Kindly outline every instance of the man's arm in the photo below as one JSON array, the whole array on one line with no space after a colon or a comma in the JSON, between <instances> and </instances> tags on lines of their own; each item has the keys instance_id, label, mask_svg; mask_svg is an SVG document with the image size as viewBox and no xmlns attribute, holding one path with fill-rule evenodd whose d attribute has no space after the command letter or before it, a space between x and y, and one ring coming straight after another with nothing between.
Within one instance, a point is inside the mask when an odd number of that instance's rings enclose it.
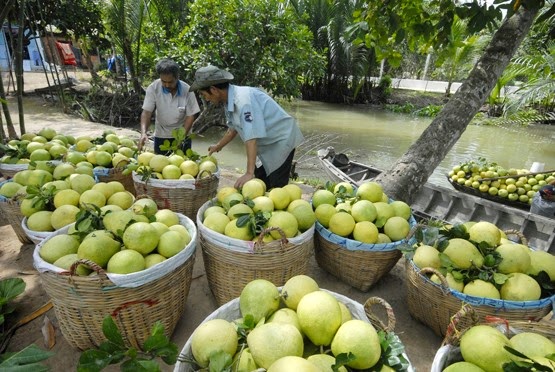
<instances>
[{"instance_id":1,"label":"man's arm","mask_svg":"<svg viewBox=\"0 0 555 372\"><path fill-rule=\"evenodd\" d=\"M230 142L237 134L237 132L233 129L229 128L224 135L217 144L213 145L211 145L208 149L208 155L210 155L215 152L218 152Z\"/></svg>"},{"instance_id":2,"label":"man's arm","mask_svg":"<svg viewBox=\"0 0 555 372\"><path fill-rule=\"evenodd\" d=\"M152 112L143 109L140 119L141 135L138 145L138 150L140 151L144 145L147 140L148 140L147 131L151 121L152 116Z\"/></svg>"},{"instance_id":3,"label":"man's arm","mask_svg":"<svg viewBox=\"0 0 555 372\"><path fill-rule=\"evenodd\" d=\"M186 116L184 123L185 134L186 136L189 135L193 124L195 120L195 116L193 115L191 116Z\"/></svg>"},{"instance_id":4,"label":"man's arm","mask_svg":"<svg viewBox=\"0 0 555 372\"><path fill-rule=\"evenodd\" d=\"M238 189L242 187L244 183L254 178L255 178L254 173L255 173L257 153L257 144L256 139L252 139L245 142L245 144L247 155L247 168L245 174L236 180L234 187Z\"/></svg>"}]
</instances>

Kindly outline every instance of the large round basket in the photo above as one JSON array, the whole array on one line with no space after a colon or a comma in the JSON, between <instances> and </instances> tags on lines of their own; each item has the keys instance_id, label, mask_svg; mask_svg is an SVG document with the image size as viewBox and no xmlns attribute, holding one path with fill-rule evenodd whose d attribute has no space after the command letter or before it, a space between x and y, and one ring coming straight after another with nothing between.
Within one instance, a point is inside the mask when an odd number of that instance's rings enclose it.
<instances>
[{"instance_id":1,"label":"large round basket","mask_svg":"<svg viewBox=\"0 0 555 372\"><path fill-rule=\"evenodd\" d=\"M37 244L38 244L44 240L54 232L50 231L37 231L29 229L27 225L27 217L23 217L22 222L21 220L20 226L23 231L28 239L30 239L32 243Z\"/></svg>"},{"instance_id":2,"label":"large round basket","mask_svg":"<svg viewBox=\"0 0 555 372\"><path fill-rule=\"evenodd\" d=\"M19 241L24 244L32 244L33 242L26 234L22 227L22 221L24 217L20 209L20 204L18 200L12 198L10 199L0 196L0 217L10 224L16 235Z\"/></svg>"},{"instance_id":3,"label":"large round basket","mask_svg":"<svg viewBox=\"0 0 555 372\"><path fill-rule=\"evenodd\" d=\"M198 210L197 217L197 225L199 232L199 241L203 256L204 264L209 286L218 304L221 305L239 296L242 290L247 283L255 279L266 279L278 286L284 285L287 280L296 275L307 273L309 259L313 251L314 244L313 240L314 232L314 226L295 238L284 238L270 242L252 241L245 241L228 237L207 228L202 223L204 210L211 205L213 201L209 201Z\"/></svg>"},{"instance_id":4,"label":"large round basket","mask_svg":"<svg viewBox=\"0 0 555 372\"><path fill-rule=\"evenodd\" d=\"M0 174L6 178L12 178L17 172L28 169L28 164L8 164L0 163Z\"/></svg>"},{"instance_id":5,"label":"large round basket","mask_svg":"<svg viewBox=\"0 0 555 372\"><path fill-rule=\"evenodd\" d=\"M333 295L339 301L346 305L352 315L353 319L363 320L370 323L379 331L383 331L387 333L393 333L395 325L395 317L392 308L387 302L380 298L376 297L370 297L363 305L343 295L325 289L321 289ZM220 307L204 319L202 323L215 319L224 319L230 321L241 318L239 299L235 298ZM192 363L186 362L193 359L191 348L191 336L189 338L181 351L173 372L192 372L197 370ZM385 309L388 318L386 323L382 322L372 310L375 304L382 305ZM403 369L409 372L413 372L414 370L407 356L403 351L402 357L408 362L408 369Z\"/></svg>"},{"instance_id":6,"label":"large round basket","mask_svg":"<svg viewBox=\"0 0 555 372\"><path fill-rule=\"evenodd\" d=\"M165 209L170 209L178 213L184 214L193 220L195 220L197 212L201 206L216 195L219 183L220 174L219 169L217 172L204 178L200 173L195 180L166 180L150 179L144 182L140 176L134 171L132 175L136 192L138 195L145 194L152 198L157 204L158 208Z\"/></svg>"},{"instance_id":7,"label":"large round basket","mask_svg":"<svg viewBox=\"0 0 555 372\"><path fill-rule=\"evenodd\" d=\"M119 168L114 168L94 169L93 172L99 181L96 182L106 182L117 181L121 183L127 191L131 192L134 195L136 195L135 187L132 175L131 173L127 174L123 173L126 168L117 167Z\"/></svg>"},{"instance_id":8,"label":"large round basket","mask_svg":"<svg viewBox=\"0 0 555 372\"><path fill-rule=\"evenodd\" d=\"M97 266L85 260L76 261L68 273L40 259L39 249L53 236L67 232L68 227L59 230L36 246L34 253L34 264L40 274L42 284L46 292L51 299L62 333L69 344L83 350L97 347L106 340L102 330L103 319L107 316L112 317L122 335L126 345L141 349L145 341L149 336L153 326L158 320L163 324L166 336L170 337L183 313L191 282L193 266L196 252L197 232L193 221L181 214L180 221L187 229L191 236L191 242L178 254L145 270L127 275L109 274ZM74 268L80 263L88 263L98 274L84 277L74 275Z\"/></svg>"},{"instance_id":9,"label":"large round basket","mask_svg":"<svg viewBox=\"0 0 555 372\"><path fill-rule=\"evenodd\" d=\"M452 318L446 331L446 334L441 346L436 353L431 368L431 372L441 372L448 366L452 364L463 360L459 347L460 339L467 329L475 325L488 325L496 328L502 332L509 338L516 334L523 332L531 332L539 334L548 338L555 342L555 326L549 315L537 322L523 321L509 321L505 319L497 317L488 318L486 321L480 322L475 312L475 308L466 303Z\"/></svg>"},{"instance_id":10,"label":"large round basket","mask_svg":"<svg viewBox=\"0 0 555 372\"><path fill-rule=\"evenodd\" d=\"M407 280L407 303L409 312L413 317L429 327L438 335L444 336L451 319L461 308L466 303L472 305L479 321L484 321L487 315L501 317L510 321L538 321L552 310L552 303L555 299L555 295L535 301L510 301L471 296L449 288L445 278L439 272L432 268L424 268L420 270L412 261L407 259L405 263ZM441 279L443 284L437 284L433 282L424 274L435 273Z\"/></svg>"},{"instance_id":11,"label":"large round basket","mask_svg":"<svg viewBox=\"0 0 555 372\"><path fill-rule=\"evenodd\" d=\"M334 234L316 221L315 246L315 258L320 267L343 282L362 291L367 291L396 265L402 254L399 248L404 244L408 244L406 240L383 244L366 244ZM417 223L411 215L410 225L413 226Z\"/></svg>"}]
</instances>

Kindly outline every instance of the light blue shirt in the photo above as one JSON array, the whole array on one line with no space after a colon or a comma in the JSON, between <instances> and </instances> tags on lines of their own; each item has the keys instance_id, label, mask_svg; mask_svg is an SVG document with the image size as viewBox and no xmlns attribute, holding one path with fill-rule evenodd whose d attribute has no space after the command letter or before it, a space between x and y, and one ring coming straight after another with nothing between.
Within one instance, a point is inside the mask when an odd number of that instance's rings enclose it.
<instances>
[{"instance_id":1,"label":"light blue shirt","mask_svg":"<svg viewBox=\"0 0 555 372\"><path fill-rule=\"evenodd\" d=\"M253 87L238 86L229 84L226 114L227 125L238 132L243 142L256 139L257 145L257 155L267 174L271 173L276 170L284 163L291 151L301 144L304 138L294 118L289 115L283 108L268 95L261 90Z\"/></svg>"}]
</instances>

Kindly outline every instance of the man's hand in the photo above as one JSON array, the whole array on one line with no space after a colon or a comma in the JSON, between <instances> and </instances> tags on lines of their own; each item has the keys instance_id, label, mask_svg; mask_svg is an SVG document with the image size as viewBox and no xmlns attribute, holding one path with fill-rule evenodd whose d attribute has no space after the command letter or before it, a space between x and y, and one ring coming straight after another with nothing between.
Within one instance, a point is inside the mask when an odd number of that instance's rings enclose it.
<instances>
[{"instance_id":1,"label":"man's hand","mask_svg":"<svg viewBox=\"0 0 555 372\"><path fill-rule=\"evenodd\" d=\"M143 133L139 139L138 144L138 151L141 151L143 147L146 142L147 140L148 142L148 137L146 133L144 135Z\"/></svg>"},{"instance_id":2,"label":"man's hand","mask_svg":"<svg viewBox=\"0 0 555 372\"><path fill-rule=\"evenodd\" d=\"M222 149L217 145L218 144L209 146L208 151L208 153L209 157L212 153L217 152L218 152Z\"/></svg>"},{"instance_id":3,"label":"man's hand","mask_svg":"<svg viewBox=\"0 0 555 372\"><path fill-rule=\"evenodd\" d=\"M234 186L236 189L240 189L246 182L256 177L252 174L247 173L245 174L239 178L237 180L234 185Z\"/></svg>"}]
</instances>

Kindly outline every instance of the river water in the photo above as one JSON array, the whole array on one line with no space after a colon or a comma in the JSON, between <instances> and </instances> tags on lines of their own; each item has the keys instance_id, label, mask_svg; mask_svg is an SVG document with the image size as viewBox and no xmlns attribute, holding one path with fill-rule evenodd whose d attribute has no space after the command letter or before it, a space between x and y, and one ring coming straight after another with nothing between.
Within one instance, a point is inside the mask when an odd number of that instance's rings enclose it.
<instances>
[{"instance_id":1,"label":"river water","mask_svg":"<svg viewBox=\"0 0 555 372\"><path fill-rule=\"evenodd\" d=\"M297 119L307 141L296 151L297 168L300 178L318 178L325 181L326 177L318 165L315 151L332 145L338 152L345 152L351 159L383 169L389 168L404 153L430 123L433 119L415 117L410 115L393 113L382 109L365 106L348 106L306 101L300 101L284 105L287 111ZM436 184L447 185L446 174L457 164L482 157L491 162L495 162L507 168L520 168L529 169L534 162L545 163L545 170L555 169L555 126L547 125L535 125L527 127L506 124L492 126L470 125L434 172L428 181ZM216 155L222 165L240 170L245 169L245 153L243 144L238 137ZM193 149L201 154L205 154L209 145L216 142L223 134L223 130L212 128L193 141Z\"/></svg>"}]
</instances>

